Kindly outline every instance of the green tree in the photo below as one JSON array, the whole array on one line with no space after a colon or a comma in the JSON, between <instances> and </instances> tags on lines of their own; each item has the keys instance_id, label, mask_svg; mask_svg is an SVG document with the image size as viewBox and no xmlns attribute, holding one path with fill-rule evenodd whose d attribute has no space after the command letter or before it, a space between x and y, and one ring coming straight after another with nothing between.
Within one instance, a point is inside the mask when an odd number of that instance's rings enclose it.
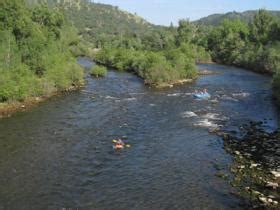
<instances>
[{"instance_id":1,"label":"green tree","mask_svg":"<svg viewBox=\"0 0 280 210\"><path fill-rule=\"evenodd\" d=\"M249 33L249 29L246 23L242 22L238 20L229 21L231 20L225 20L220 26L212 30L209 36L208 42L208 46L211 51L212 49L212 54L214 59L221 62L229 64L239 64L240 60L240 53L246 45Z\"/></svg>"},{"instance_id":2,"label":"green tree","mask_svg":"<svg viewBox=\"0 0 280 210\"><path fill-rule=\"evenodd\" d=\"M70 52L70 46L77 44L77 35L65 21L62 14L59 10L49 8L43 5L39 5L35 7L26 7L24 0L2 0L0 3L0 92L0 102L11 100L23 100L28 97L35 96L47 95L54 91L64 90L72 86L77 86L83 83L83 71L77 64Z\"/></svg>"},{"instance_id":3,"label":"green tree","mask_svg":"<svg viewBox=\"0 0 280 210\"><path fill-rule=\"evenodd\" d=\"M177 30L178 32L176 39L176 42L177 46L178 46L183 43L188 43L192 42L196 32L196 27L188 20L180 20L179 22L179 26Z\"/></svg>"},{"instance_id":4,"label":"green tree","mask_svg":"<svg viewBox=\"0 0 280 210\"><path fill-rule=\"evenodd\" d=\"M267 11L263 10L259 10L259 11L255 16L252 23L250 24L250 28L251 32L250 35L251 41L255 42L256 44L261 45L259 44L266 45L270 40L272 31L272 27L274 23L274 19L272 15L270 15Z\"/></svg>"}]
</instances>

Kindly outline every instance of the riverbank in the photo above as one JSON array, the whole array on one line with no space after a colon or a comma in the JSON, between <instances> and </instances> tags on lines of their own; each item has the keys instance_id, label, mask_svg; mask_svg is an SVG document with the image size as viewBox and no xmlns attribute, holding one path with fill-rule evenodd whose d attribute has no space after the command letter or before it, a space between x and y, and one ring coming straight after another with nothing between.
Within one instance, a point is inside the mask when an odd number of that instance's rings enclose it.
<instances>
[{"instance_id":1,"label":"riverbank","mask_svg":"<svg viewBox=\"0 0 280 210\"><path fill-rule=\"evenodd\" d=\"M153 85L154 84L144 83L147 85L151 85L151 86L156 88L159 89L167 88L171 88L177 85L182 85L187 83L191 83L195 81L195 79L180 79L182 80L177 80L169 82L170 83L165 83ZM218 74L218 72L213 71L205 69L199 69L198 72L198 77L200 76L204 76ZM212 64L210 63L200 63L203 64Z\"/></svg>"},{"instance_id":2,"label":"riverbank","mask_svg":"<svg viewBox=\"0 0 280 210\"><path fill-rule=\"evenodd\" d=\"M280 135L279 130L269 133L262 128L263 122L252 123L248 125L244 125L240 127L240 132L218 132L217 134L223 138L224 142L224 147L226 151L233 155L233 162L230 168L234 178L229 183L238 190L238 195L248 201L249 201L248 206L255 208L262 208L279 209L280 197L280 151L280 147L279 143Z\"/></svg>"},{"instance_id":3,"label":"riverbank","mask_svg":"<svg viewBox=\"0 0 280 210\"><path fill-rule=\"evenodd\" d=\"M80 86L72 86L67 89L63 91L57 91L53 92L48 95L35 97L29 97L27 98L23 101L12 101L1 103L0 104L0 119L3 118L11 117L14 114L18 112L23 112L51 98L52 97L60 95L66 92L70 92L73 91L78 90L84 86L82 85Z\"/></svg>"},{"instance_id":4,"label":"riverbank","mask_svg":"<svg viewBox=\"0 0 280 210\"><path fill-rule=\"evenodd\" d=\"M63 91L56 91L46 96L30 97L26 98L23 102L17 101L12 101L1 103L0 104L0 119L2 118L11 117L14 113L25 111L54 96L61 94L61 93L75 90L79 89L84 86L82 85L77 87L73 86ZM144 84L152 87L158 89L171 88L178 85L181 85L194 82L195 79L179 79L181 80L177 80L166 83L158 84L152 84L144 81ZM199 71L198 69L198 75L202 76L204 75L208 75L217 74L217 72L212 71L204 69L200 69ZM107 68L113 68L111 67L107 66L109 67Z\"/></svg>"},{"instance_id":5,"label":"riverbank","mask_svg":"<svg viewBox=\"0 0 280 210\"><path fill-rule=\"evenodd\" d=\"M16 101L7 102L3 103L0 103L0 118L10 117L17 112L24 111L32 107L37 104L38 104L47 99L48 98L42 97L30 97L22 102Z\"/></svg>"},{"instance_id":6,"label":"riverbank","mask_svg":"<svg viewBox=\"0 0 280 210\"><path fill-rule=\"evenodd\" d=\"M195 80L193 79L182 79L180 80L172 81L168 83L155 84L145 83L145 85L148 85L157 89L170 88L171 88L177 85L182 85L187 83L191 83Z\"/></svg>"}]
</instances>

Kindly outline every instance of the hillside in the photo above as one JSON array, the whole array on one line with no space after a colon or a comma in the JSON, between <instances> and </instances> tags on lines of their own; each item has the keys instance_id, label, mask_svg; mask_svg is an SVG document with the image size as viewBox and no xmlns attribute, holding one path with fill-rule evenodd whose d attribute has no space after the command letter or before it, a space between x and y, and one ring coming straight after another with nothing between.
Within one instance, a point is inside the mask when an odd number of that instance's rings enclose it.
<instances>
[{"instance_id":1,"label":"hillside","mask_svg":"<svg viewBox=\"0 0 280 210\"><path fill-rule=\"evenodd\" d=\"M95 42L101 42L104 40L108 40L108 36L111 39L116 36L128 34L134 35L135 34L140 35L155 27L158 28L135 14L130 13L119 9L118 7L99 3L94 3L88 0L26 0L29 5L33 5L44 2L49 4L51 6L59 7L63 8L67 20L71 22L78 29L80 34L87 40Z\"/></svg>"},{"instance_id":2,"label":"hillside","mask_svg":"<svg viewBox=\"0 0 280 210\"><path fill-rule=\"evenodd\" d=\"M88 33L99 34L97 33L116 34L121 34L125 32L141 32L152 26L152 25L139 16L121 10L117 7L112 6L103 4L95 3L91 3L85 0L80 0L79 2L75 1L75 4L72 4L71 1L67 1L63 4L66 10L66 14L68 17L80 31L87 31Z\"/></svg>"},{"instance_id":3,"label":"hillside","mask_svg":"<svg viewBox=\"0 0 280 210\"><path fill-rule=\"evenodd\" d=\"M243 21L248 22L252 21L254 17L257 13L259 11L255 10L249 10L251 11L240 12L242 13L236 12L229 12L225 14L215 14L205 17L193 22L200 24L217 26L218 25L225 19L231 19L229 20L239 19ZM280 11L267 11L271 14L280 18Z\"/></svg>"}]
</instances>

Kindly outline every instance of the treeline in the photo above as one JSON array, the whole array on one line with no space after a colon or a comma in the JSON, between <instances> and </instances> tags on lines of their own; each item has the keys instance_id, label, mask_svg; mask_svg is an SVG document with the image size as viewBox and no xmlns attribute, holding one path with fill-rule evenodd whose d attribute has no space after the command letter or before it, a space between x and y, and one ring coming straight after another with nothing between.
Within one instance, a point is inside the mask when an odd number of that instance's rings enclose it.
<instances>
[{"instance_id":1,"label":"treeline","mask_svg":"<svg viewBox=\"0 0 280 210\"><path fill-rule=\"evenodd\" d=\"M58 9L51 9L45 5L39 5L32 7L28 7L23 0L1 0L0 3L0 102L12 100L23 100L28 97L37 96L44 96L52 94L53 92L67 89L73 86L78 86L82 84L83 80L83 70L76 64L76 60L70 52L70 48L78 44L77 31L68 24L63 15Z\"/></svg>"},{"instance_id":2,"label":"treeline","mask_svg":"<svg viewBox=\"0 0 280 210\"><path fill-rule=\"evenodd\" d=\"M279 18L264 10L259 10L254 17L249 23L238 19L232 20L226 19L217 27L194 24L186 20L181 20L177 28L172 26L158 29L151 29L144 34L128 34L120 36L109 42L104 41L102 45L102 50L98 52L94 59L99 62L117 69L133 71L143 78L150 84L159 84L187 78L192 78L196 76L195 62L204 62L210 60L209 53L214 61L220 63L248 68L257 72L274 74L274 83L275 94L279 99L280 75L280 22Z\"/></svg>"},{"instance_id":3,"label":"treeline","mask_svg":"<svg viewBox=\"0 0 280 210\"><path fill-rule=\"evenodd\" d=\"M178 80L195 78L197 74L195 63L206 62L213 60L220 63L244 67L252 70L274 74L274 87L280 101L280 20L264 10L260 10L249 23L238 20L225 20L219 25L215 27L196 24L186 20L179 21L179 26L164 27L152 25L136 15L124 12L113 6L93 3L87 0L72 1L44 0L24 0L29 4L25 4L23 0L1 0L0 8L0 101L15 100L22 100L29 96L36 96L47 95L54 91L67 89L72 85L76 86L81 84L83 80L83 73L73 56L88 55L101 64L120 70L132 71L144 79L147 84L158 85L164 83L170 83ZM78 30L70 26L72 23Z\"/></svg>"},{"instance_id":4,"label":"treeline","mask_svg":"<svg viewBox=\"0 0 280 210\"><path fill-rule=\"evenodd\" d=\"M120 10L116 7L108 5L93 3L87 0L71 1L46 0L49 6L62 8L67 17L78 29L82 41L76 47L71 47L71 51L76 55L86 55L94 58L94 60L105 65L113 67L120 70L126 70L133 71L144 79L147 84L159 85L159 84L172 82L176 80L195 78L197 73L196 69L195 62L208 61L211 59L209 53L205 51L198 34L199 30L188 21L181 20L179 28L171 26L169 27L156 26L135 15ZM43 1L37 0L27 0L31 6ZM97 56L96 54L94 49L99 49Z\"/></svg>"},{"instance_id":5,"label":"treeline","mask_svg":"<svg viewBox=\"0 0 280 210\"><path fill-rule=\"evenodd\" d=\"M95 60L100 63L114 68L120 70L132 71L144 79L146 84L155 85L159 85L186 78L196 78L196 69L193 58L185 56L183 52L178 49L162 52L142 51L130 49L118 48L104 48L95 56Z\"/></svg>"},{"instance_id":6,"label":"treeline","mask_svg":"<svg viewBox=\"0 0 280 210\"><path fill-rule=\"evenodd\" d=\"M239 12L234 11L223 14L213 14L206 17L204 17L194 22L198 24L217 26L221 24L225 19L232 20L236 20L238 19L244 22L248 23L252 22L255 16L258 12L258 10L247 10L249 11ZM266 10L268 13L279 18L280 18L280 11L274 10Z\"/></svg>"},{"instance_id":7,"label":"treeline","mask_svg":"<svg viewBox=\"0 0 280 210\"><path fill-rule=\"evenodd\" d=\"M280 58L280 19L270 14L264 10L260 10L250 23L243 22L239 20L224 20L222 24L216 27L209 32L207 40L207 48L211 53L213 60L220 63L244 67L262 73L269 73L274 75L274 81L275 95L280 99Z\"/></svg>"},{"instance_id":8,"label":"treeline","mask_svg":"<svg viewBox=\"0 0 280 210\"><path fill-rule=\"evenodd\" d=\"M157 32L150 36L153 41L145 38L147 37L126 39L117 40L113 43L109 44L109 43L94 55L94 60L101 64L120 70L132 71L144 79L146 84L154 85L158 85L175 82L179 80L192 79L197 76L196 62L207 62L211 60L209 53L205 51L204 47L199 45L200 38L198 36L194 36L195 27L188 20L181 20L177 29L171 28L161 32L171 35L169 36L161 36L165 38L164 40L156 36Z\"/></svg>"}]
</instances>

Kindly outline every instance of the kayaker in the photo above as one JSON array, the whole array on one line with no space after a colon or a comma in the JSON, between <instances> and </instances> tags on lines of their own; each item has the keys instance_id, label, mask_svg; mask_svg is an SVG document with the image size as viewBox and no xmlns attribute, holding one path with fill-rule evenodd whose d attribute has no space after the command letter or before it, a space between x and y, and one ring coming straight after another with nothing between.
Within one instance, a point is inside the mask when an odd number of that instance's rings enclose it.
<instances>
[{"instance_id":1,"label":"kayaker","mask_svg":"<svg viewBox=\"0 0 280 210\"><path fill-rule=\"evenodd\" d=\"M126 144L120 139L118 139L116 144L119 144L123 146Z\"/></svg>"},{"instance_id":2,"label":"kayaker","mask_svg":"<svg viewBox=\"0 0 280 210\"><path fill-rule=\"evenodd\" d=\"M115 142L113 143L115 143L113 147L115 149L123 149L125 145L125 143L120 139L116 140L114 140Z\"/></svg>"},{"instance_id":3,"label":"kayaker","mask_svg":"<svg viewBox=\"0 0 280 210\"><path fill-rule=\"evenodd\" d=\"M114 149L123 149L124 147L124 145L117 143L114 145Z\"/></svg>"}]
</instances>

